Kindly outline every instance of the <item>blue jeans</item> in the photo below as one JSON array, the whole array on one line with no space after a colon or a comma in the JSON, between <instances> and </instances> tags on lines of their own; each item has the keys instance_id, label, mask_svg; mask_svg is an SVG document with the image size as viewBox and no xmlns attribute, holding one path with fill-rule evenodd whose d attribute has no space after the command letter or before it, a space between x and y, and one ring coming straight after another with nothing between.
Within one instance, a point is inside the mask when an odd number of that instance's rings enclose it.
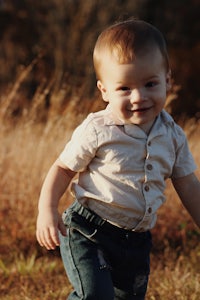
<instances>
[{"instance_id":1,"label":"blue jeans","mask_svg":"<svg viewBox=\"0 0 200 300\"><path fill-rule=\"evenodd\" d=\"M138 233L119 228L107 222L75 201L69 209L64 212L63 217L64 222L67 228L67 236L65 237L60 235L60 248L62 258L67 275L74 289L74 291L69 295L68 300L88 299L95 300L143 300L146 294L148 279L150 268L151 235L149 231Z\"/></svg>"}]
</instances>

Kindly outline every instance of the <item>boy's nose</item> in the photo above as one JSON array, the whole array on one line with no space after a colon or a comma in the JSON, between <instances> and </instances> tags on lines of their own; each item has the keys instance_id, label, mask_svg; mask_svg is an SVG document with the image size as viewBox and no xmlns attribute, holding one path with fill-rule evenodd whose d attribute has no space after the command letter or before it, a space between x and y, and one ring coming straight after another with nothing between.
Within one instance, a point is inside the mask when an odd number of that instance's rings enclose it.
<instances>
[{"instance_id":1,"label":"boy's nose","mask_svg":"<svg viewBox=\"0 0 200 300\"><path fill-rule=\"evenodd\" d=\"M144 91L143 93L142 89L134 89L133 91L132 89L131 97L131 101L132 103L139 102L143 100L144 100Z\"/></svg>"}]
</instances>

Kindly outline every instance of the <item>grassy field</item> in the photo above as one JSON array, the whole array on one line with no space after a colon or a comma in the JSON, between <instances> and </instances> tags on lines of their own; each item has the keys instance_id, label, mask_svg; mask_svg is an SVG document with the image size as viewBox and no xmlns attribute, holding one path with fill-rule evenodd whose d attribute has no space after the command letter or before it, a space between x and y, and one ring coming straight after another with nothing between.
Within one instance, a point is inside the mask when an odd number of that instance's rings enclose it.
<instances>
[{"instance_id":1,"label":"grassy field","mask_svg":"<svg viewBox=\"0 0 200 300\"><path fill-rule=\"evenodd\" d=\"M59 249L48 252L37 244L35 237L35 224L37 212L37 202L42 182L49 167L63 147L75 125L81 121L83 115L76 116L72 113L75 105L72 100L71 108L67 107L69 112L59 116L52 115L46 123L38 123L32 118L26 118L16 124L6 123L1 127L0 136L1 143L0 154L0 174L1 178L0 185L0 234L1 238L0 255L0 276L1 280L0 293L0 299L9 300L42 300L65 299L71 288L64 272L59 253ZM160 209L158 222L153 232L154 247L152 253L152 269L147 297L148 300L176 300L200 300L200 247L199 242L200 234L181 205L169 182L166 191L168 200L164 206ZM200 126L191 120L184 127L189 139L190 147L198 165L200 167L199 150L200 144L199 140ZM63 210L66 201L71 201L68 191L61 201L60 210ZM5 106L1 106L0 111L2 119Z\"/></svg>"}]
</instances>

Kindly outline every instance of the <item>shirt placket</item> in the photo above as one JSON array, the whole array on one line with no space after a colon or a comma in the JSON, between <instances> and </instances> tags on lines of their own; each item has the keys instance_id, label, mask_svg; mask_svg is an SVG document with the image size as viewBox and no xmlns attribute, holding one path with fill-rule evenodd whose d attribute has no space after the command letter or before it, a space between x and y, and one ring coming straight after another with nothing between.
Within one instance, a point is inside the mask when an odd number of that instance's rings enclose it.
<instances>
[{"instance_id":1,"label":"shirt placket","mask_svg":"<svg viewBox=\"0 0 200 300\"><path fill-rule=\"evenodd\" d=\"M153 204L151 200L152 196L151 195L151 183L152 173L154 170L153 160L151 154L152 142L151 140L147 140L146 149L146 158L144 163L144 167L145 179L142 187L146 208L145 207L145 212L142 219L136 227L135 230L140 231L144 231L150 224L152 220L152 215L153 211L152 206L153 208Z\"/></svg>"}]
</instances>

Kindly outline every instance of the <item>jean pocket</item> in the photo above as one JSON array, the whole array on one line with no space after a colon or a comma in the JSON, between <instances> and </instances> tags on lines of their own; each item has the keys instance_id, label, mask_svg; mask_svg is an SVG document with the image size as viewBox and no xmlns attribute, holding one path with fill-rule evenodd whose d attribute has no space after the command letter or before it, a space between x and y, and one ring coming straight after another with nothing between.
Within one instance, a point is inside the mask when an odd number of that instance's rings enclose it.
<instances>
[{"instance_id":1,"label":"jean pocket","mask_svg":"<svg viewBox=\"0 0 200 300\"><path fill-rule=\"evenodd\" d=\"M97 229L95 225L87 220L83 217L75 212L72 212L70 221L68 224L69 228L73 231L77 231L82 235L88 239L94 242L96 242L96 239ZM69 218L68 219L69 221Z\"/></svg>"}]
</instances>

